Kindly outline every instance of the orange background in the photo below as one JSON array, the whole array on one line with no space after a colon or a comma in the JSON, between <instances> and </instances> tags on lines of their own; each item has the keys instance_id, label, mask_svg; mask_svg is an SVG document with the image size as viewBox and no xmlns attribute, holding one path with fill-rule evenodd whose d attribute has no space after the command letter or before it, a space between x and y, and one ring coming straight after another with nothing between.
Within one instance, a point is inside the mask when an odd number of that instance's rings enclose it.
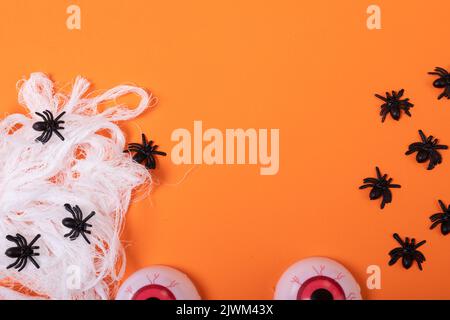
<instances>
[{"instance_id":1,"label":"orange background","mask_svg":"<svg viewBox=\"0 0 450 320\"><path fill-rule=\"evenodd\" d=\"M359 281L365 299L450 298L450 270L449 241L437 230L429 231L429 215L439 211L438 198L450 203L450 153L443 151L444 163L431 172L404 155L408 144L417 140L419 128L440 138L442 143L450 144L450 106L448 100L436 101L439 91L432 87L433 77L426 74L436 66L449 67L449 1L375 1L382 9L382 30L369 31L366 27L366 8L374 1L206 1L93 1L15 0L0 4L1 86L0 104L2 113L23 112L17 102L16 81L34 71L45 71L63 86L80 73L94 82L94 89L106 89L118 84L133 82L150 90L161 99L158 107L124 126L130 140L138 141L141 127L168 153L172 149L171 134L175 128L192 128L194 120L202 120L204 128L280 128L280 172L274 176L260 176L258 167L247 165L199 166L175 187L190 167L171 164L170 157L161 158L154 178L160 181L149 198L131 206L123 239L129 241L127 275L150 264L165 264L181 269L191 276L205 299L270 299L279 276L294 261L313 255L329 256L343 263ZM417 267L404 271L399 264L389 268L387 252L397 245L391 236L393 232L428 240L422 251L428 258L421 273ZM403 188L394 192L394 201L381 212L378 201L368 201L368 191L357 190L363 178L375 175L375 165L390 174ZM372 94L404 88L415 105L412 118L403 116L399 122L389 119L382 125L378 115L380 102ZM82 29L71 31L66 28L66 7L71 4L81 5ZM382 290L366 289L366 267L373 264L382 267Z\"/></svg>"}]
</instances>

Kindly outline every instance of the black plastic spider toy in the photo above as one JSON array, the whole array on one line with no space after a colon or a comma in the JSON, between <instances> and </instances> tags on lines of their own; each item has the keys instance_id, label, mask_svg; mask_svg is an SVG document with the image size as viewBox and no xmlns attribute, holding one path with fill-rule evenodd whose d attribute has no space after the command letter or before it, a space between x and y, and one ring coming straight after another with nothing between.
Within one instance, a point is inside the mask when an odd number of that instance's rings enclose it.
<instances>
[{"instance_id":1,"label":"black plastic spider toy","mask_svg":"<svg viewBox=\"0 0 450 320\"><path fill-rule=\"evenodd\" d=\"M36 111L36 115L40 116L44 121L39 121L34 123L32 127L35 131L43 132L36 140L44 144L49 141L54 132L63 142L64 138L58 130L64 129L64 127L59 126L65 122L59 119L66 113L63 112L55 118L50 110L45 110L42 114Z\"/></svg>"},{"instance_id":2,"label":"black plastic spider toy","mask_svg":"<svg viewBox=\"0 0 450 320\"><path fill-rule=\"evenodd\" d=\"M389 252L391 258L389 262L390 266L394 264L402 257L402 264L405 269L409 269L412 265L414 261L416 261L420 270L422 270L422 263L426 260L424 255L420 251L416 250L421 246L426 243L426 239L416 244L416 240L412 237L411 242L407 236L404 242L396 232L393 236L396 241L402 246L395 248Z\"/></svg>"},{"instance_id":3,"label":"black plastic spider toy","mask_svg":"<svg viewBox=\"0 0 450 320\"><path fill-rule=\"evenodd\" d=\"M145 163L145 167L148 169L156 169L156 161L154 155L159 155L164 156L168 155L166 153L161 151L157 151L158 145L153 145L153 141L147 141L145 134L142 134L142 144L134 143L129 143L127 149L123 152L135 152L133 159L136 162L141 163Z\"/></svg>"},{"instance_id":4,"label":"black plastic spider toy","mask_svg":"<svg viewBox=\"0 0 450 320\"><path fill-rule=\"evenodd\" d=\"M380 99L385 102L381 106L380 116L382 117L382 122L385 122L386 117L389 113L393 119L397 121L400 119L401 111L402 109L410 118L412 113L408 110L414 106L413 104L409 102L409 98L404 99L400 99L404 93L404 89L402 89L397 93L396 91L392 91L392 94L386 91L386 98L378 94L375 94L376 97Z\"/></svg>"},{"instance_id":5,"label":"black plastic spider toy","mask_svg":"<svg viewBox=\"0 0 450 320\"><path fill-rule=\"evenodd\" d=\"M83 214L81 210L77 204L73 207L69 204L64 204L64 208L72 214L73 218L64 218L61 223L66 227L72 229L69 233L65 234L64 237L69 237L72 241L78 238L80 233L89 245L90 242L85 234L91 234L91 231L87 230L88 227L92 227L92 225L86 222L96 214L93 210L86 218L83 219Z\"/></svg>"},{"instance_id":6,"label":"black plastic spider toy","mask_svg":"<svg viewBox=\"0 0 450 320\"><path fill-rule=\"evenodd\" d=\"M369 195L370 200L375 200L382 197L381 208L382 210L385 206L385 204L392 202L392 194L390 188L401 188L401 186L397 184L391 184L392 178L387 179L387 174L382 175L378 167L376 167L377 178L368 177L363 180L364 184L358 188L363 189L371 187L372 188Z\"/></svg>"},{"instance_id":7,"label":"black plastic spider toy","mask_svg":"<svg viewBox=\"0 0 450 320\"><path fill-rule=\"evenodd\" d=\"M409 155L417 151L416 160L419 163L423 163L429 160L429 164L428 165L427 170L431 170L438 164L442 163L442 155L436 150L444 150L448 149L448 145L439 145L438 143L439 141L432 136L426 137L422 130L419 130L419 134L421 138L422 142L417 142L410 144L408 150L405 154Z\"/></svg>"},{"instance_id":8,"label":"black plastic spider toy","mask_svg":"<svg viewBox=\"0 0 450 320\"><path fill-rule=\"evenodd\" d=\"M439 76L439 78L434 81L432 85L436 88L443 89L445 90L438 96L438 100L444 97L447 97L447 99L450 99L450 74L444 69L440 67L436 67L433 72L429 72L429 74Z\"/></svg>"},{"instance_id":9,"label":"black plastic spider toy","mask_svg":"<svg viewBox=\"0 0 450 320\"><path fill-rule=\"evenodd\" d=\"M7 269L14 267L16 270L17 268L19 272L24 269L27 264L28 258L34 264L36 268L40 267L33 257L35 256L39 256L39 253L36 253L33 251L39 249L39 246L33 246L34 243L40 238L40 234L36 235L34 239L28 244L26 239L20 234L16 234L16 237L9 235L6 236L6 239L15 243L16 247L9 248L5 251L5 255L11 258L16 258L16 261L11 264L7 266Z\"/></svg>"},{"instance_id":10,"label":"black plastic spider toy","mask_svg":"<svg viewBox=\"0 0 450 320\"><path fill-rule=\"evenodd\" d=\"M437 225L441 224L441 232L443 235L447 235L450 231L450 204L447 208L445 205L441 200L438 200L439 204L442 209L442 212L440 213L433 214L430 218L431 222L433 222L431 226L430 225L430 229L434 229Z\"/></svg>"}]
</instances>

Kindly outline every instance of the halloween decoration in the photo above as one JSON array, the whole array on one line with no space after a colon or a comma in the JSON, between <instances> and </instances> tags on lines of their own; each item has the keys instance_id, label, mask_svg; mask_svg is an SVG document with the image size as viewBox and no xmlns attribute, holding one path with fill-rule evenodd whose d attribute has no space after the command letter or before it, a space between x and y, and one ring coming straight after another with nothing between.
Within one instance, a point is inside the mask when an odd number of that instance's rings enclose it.
<instances>
[{"instance_id":1,"label":"halloween decoration","mask_svg":"<svg viewBox=\"0 0 450 320\"><path fill-rule=\"evenodd\" d=\"M387 174L382 175L379 168L376 166L376 171L377 177L375 178L370 177L363 180L363 185L358 188L360 189L371 188L369 196L370 200L375 200L381 197L382 199L381 206L380 204L382 210L385 206L385 204L392 202L392 195L391 188L401 188L401 186L397 184L392 184L392 178L387 179Z\"/></svg>"},{"instance_id":2,"label":"halloween decoration","mask_svg":"<svg viewBox=\"0 0 450 320\"><path fill-rule=\"evenodd\" d=\"M20 234L16 234L16 237L9 235L6 236L6 239L16 244L16 247L12 247L7 249L5 253L9 258L16 258L16 261L11 264L7 266L7 269L15 267L20 272L26 267L28 259L39 269L40 267L36 261L33 257L35 256L39 256L39 253L35 253L35 250L39 249L39 246L34 246L34 243L40 238L39 234L35 236L33 240L28 244L27 240Z\"/></svg>"},{"instance_id":3,"label":"halloween decoration","mask_svg":"<svg viewBox=\"0 0 450 320\"><path fill-rule=\"evenodd\" d=\"M390 266L394 264L401 258L402 260L402 264L405 269L409 269L412 265L414 261L416 261L420 270L422 270L422 263L426 260L424 255L420 251L416 250L421 246L427 242L424 240L418 243L415 242L417 241L413 238L410 240L407 236L404 242L396 232L393 236L396 241L400 244L400 247L395 248L389 252L391 258L389 262Z\"/></svg>"},{"instance_id":4,"label":"halloween decoration","mask_svg":"<svg viewBox=\"0 0 450 320\"><path fill-rule=\"evenodd\" d=\"M43 113L35 112L35 114L41 117L44 121L39 121L33 124L33 129L37 131L44 131L36 140L41 142L43 144L47 143L50 139L54 133L64 142L64 138L58 130L65 129L60 125L65 122L59 119L66 113L62 112L58 117L54 118L52 112L46 109Z\"/></svg>"},{"instance_id":5,"label":"halloween decoration","mask_svg":"<svg viewBox=\"0 0 450 320\"><path fill-rule=\"evenodd\" d=\"M76 77L70 94L57 90L52 82L44 73L33 73L19 84L19 102L26 108L27 114L10 114L0 121L0 211L0 239L6 237L17 245L12 248L7 247L9 241L0 241L0 249L7 253L0 256L0 264L8 265L12 256L19 260L13 264L21 273L12 268L0 270L0 278L8 278L9 282L0 282L0 299L110 299L125 271L126 259L119 237L133 192L147 195L152 183L149 171L123 152L125 148L125 137L117 122L135 118L148 108L152 100L151 95L139 87L124 85L117 86L98 95L88 94L89 82L81 77ZM73 268L82 275L80 285L75 290L67 284L67 273ZM136 94L140 99L135 108L122 104L117 105L117 99L128 94ZM39 242L39 252L34 244L38 237L28 244L19 234L41 235ZM95 211L84 217L79 207ZM72 240L82 235L84 241L65 241L64 235ZM38 139L41 143L35 143L36 130L44 132ZM51 138L53 133L65 142L59 143ZM31 261L38 269L25 267L27 261ZM97 108L100 104L109 106L101 111ZM39 265L33 258L39 253ZM36 122L35 113L43 121ZM93 224L95 228L95 234L90 234ZM77 204L72 207L66 203Z\"/></svg>"},{"instance_id":6,"label":"halloween decoration","mask_svg":"<svg viewBox=\"0 0 450 320\"><path fill-rule=\"evenodd\" d=\"M441 232L444 236L450 233L450 204L447 208L445 205L441 200L438 200L440 206L442 210L442 212L434 214L430 217L432 224L429 229L433 229L440 224L441 228Z\"/></svg>"},{"instance_id":7,"label":"halloween decoration","mask_svg":"<svg viewBox=\"0 0 450 320\"><path fill-rule=\"evenodd\" d=\"M439 145L438 143L439 141L432 136L426 137L422 130L419 130L419 134L421 138L422 142L417 142L410 144L408 150L405 154L408 155L417 152L416 159L417 163L423 163L429 161L428 165L427 170L431 170L437 165L442 163L442 157L438 150L444 150L448 149L448 145Z\"/></svg>"},{"instance_id":8,"label":"halloween decoration","mask_svg":"<svg viewBox=\"0 0 450 320\"><path fill-rule=\"evenodd\" d=\"M438 97L439 100L445 97L450 100L450 74L444 69L440 67L436 67L433 72L429 72L430 75L435 75L439 77L439 78L434 81L433 84L434 88L444 89L440 95Z\"/></svg>"},{"instance_id":9,"label":"halloween decoration","mask_svg":"<svg viewBox=\"0 0 450 320\"><path fill-rule=\"evenodd\" d=\"M73 207L69 204L65 204L64 206L67 211L71 213L73 218L64 218L61 223L66 227L71 229L71 231L63 236L65 237L69 237L71 241L77 239L80 233L87 243L90 244L90 242L85 234L91 234L91 231L87 230L88 227L92 227L92 225L86 222L95 215L94 211L90 213L87 217L83 219L83 214L81 210L78 205Z\"/></svg>"},{"instance_id":10,"label":"halloween decoration","mask_svg":"<svg viewBox=\"0 0 450 320\"><path fill-rule=\"evenodd\" d=\"M376 93L375 96L384 102L381 106L380 116L382 117L382 122L384 122L389 113L393 119L397 121L399 120L401 115L401 111L404 111L407 116L412 117L409 109L415 106L409 102L409 98L401 99L404 94L404 89L402 89L398 92L392 90L392 93L386 92L386 98Z\"/></svg>"},{"instance_id":11,"label":"halloween decoration","mask_svg":"<svg viewBox=\"0 0 450 320\"><path fill-rule=\"evenodd\" d=\"M275 300L362 300L360 287L355 279L352 275L344 266L337 262L328 258L320 257L311 257L299 261L290 266L283 274L280 278L276 286L274 297Z\"/></svg>"},{"instance_id":12,"label":"halloween decoration","mask_svg":"<svg viewBox=\"0 0 450 320\"><path fill-rule=\"evenodd\" d=\"M147 169L156 169L156 164L155 155L166 156L166 153L161 151L157 151L158 145L153 145L153 141L147 141L145 134L142 134L142 144L134 143L130 143L125 151L126 152L135 152L135 153L132 159L138 163L144 163Z\"/></svg>"}]
</instances>

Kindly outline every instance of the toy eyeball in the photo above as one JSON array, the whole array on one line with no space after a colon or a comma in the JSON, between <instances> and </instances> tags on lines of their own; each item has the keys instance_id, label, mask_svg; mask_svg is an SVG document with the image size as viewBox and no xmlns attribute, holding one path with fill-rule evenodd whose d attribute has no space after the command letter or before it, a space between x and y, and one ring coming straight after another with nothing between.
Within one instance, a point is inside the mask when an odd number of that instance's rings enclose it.
<instances>
[{"instance_id":1,"label":"toy eyeball","mask_svg":"<svg viewBox=\"0 0 450 320\"><path fill-rule=\"evenodd\" d=\"M199 300L201 299L195 287L189 278L183 273L170 267L164 266L152 266L140 270L131 275L122 285L117 293L116 300Z\"/></svg>"},{"instance_id":2,"label":"toy eyeball","mask_svg":"<svg viewBox=\"0 0 450 320\"><path fill-rule=\"evenodd\" d=\"M328 258L316 257L312 257L297 262L288 268L281 277L276 287L274 298L276 300L362 300L360 288L350 272L342 265Z\"/></svg>"}]
</instances>

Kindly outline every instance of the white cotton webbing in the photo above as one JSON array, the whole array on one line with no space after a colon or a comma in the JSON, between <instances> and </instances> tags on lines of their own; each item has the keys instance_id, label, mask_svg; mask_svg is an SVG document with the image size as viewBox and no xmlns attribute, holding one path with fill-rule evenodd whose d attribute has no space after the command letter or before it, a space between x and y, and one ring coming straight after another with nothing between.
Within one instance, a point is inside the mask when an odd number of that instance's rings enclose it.
<instances>
[{"instance_id":1,"label":"white cotton webbing","mask_svg":"<svg viewBox=\"0 0 450 320\"><path fill-rule=\"evenodd\" d=\"M21 82L19 93L19 101L27 110L29 114L12 114L0 121L0 299L36 298L65 299L111 299L113 285L122 277L125 266L125 254L119 238L132 193L137 187L144 186L148 191L151 184L151 177L145 167L132 161L131 155L123 152L125 148L125 137L121 130L114 122L134 118L148 108L152 96L144 90L134 86L121 85L94 97L86 95L90 83L82 77L76 77L70 96L55 92L54 84L44 73L33 73L28 79ZM16 245L4 237L20 233L30 242L38 233L42 236L36 243L40 256L35 257L40 266L38 270L30 261L21 272L5 267L15 261L4 254L6 249ZM71 230L62 225L62 220L71 214L64 209L64 203L79 205L85 217L93 210L97 214L88 221L91 225L90 245L80 236L73 242L63 236ZM50 110L55 117L65 110L62 134L66 141L61 141L55 134L46 144L34 141L41 133L32 128L33 123L43 120L34 113ZM129 108L123 105L115 105L100 113L97 108L100 103L115 99L128 94L135 94L141 98L136 108ZM21 287L34 294L24 296Z\"/></svg>"}]
</instances>

